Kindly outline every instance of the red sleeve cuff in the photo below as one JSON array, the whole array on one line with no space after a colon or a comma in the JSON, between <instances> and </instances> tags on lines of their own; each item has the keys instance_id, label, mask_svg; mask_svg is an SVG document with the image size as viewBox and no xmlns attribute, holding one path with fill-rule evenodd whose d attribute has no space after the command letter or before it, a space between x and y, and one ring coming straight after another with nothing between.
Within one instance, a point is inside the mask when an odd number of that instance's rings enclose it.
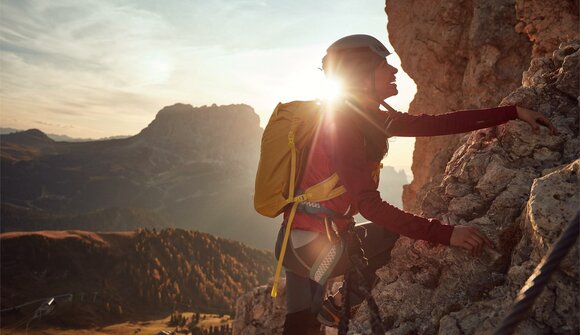
<instances>
[{"instance_id":1,"label":"red sleeve cuff","mask_svg":"<svg viewBox=\"0 0 580 335\"><path fill-rule=\"evenodd\" d=\"M505 115L506 121L506 122L512 120L518 119L517 111L517 107L515 106L502 106L496 108L502 112L501 114Z\"/></svg>"},{"instance_id":2,"label":"red sleeve cuff","mask_svg":"<svg viewBox=\"0 0 580 335\"><path fill-rule=\"evenodd\" d=\"M442 224L439 220L435 219L429 219L429 221L438 226L437 232L434 237L432 241L445 245L450 245L450 241L452 233L454 229L454 226L446 224Z\"/></svg>"}]
</instances>

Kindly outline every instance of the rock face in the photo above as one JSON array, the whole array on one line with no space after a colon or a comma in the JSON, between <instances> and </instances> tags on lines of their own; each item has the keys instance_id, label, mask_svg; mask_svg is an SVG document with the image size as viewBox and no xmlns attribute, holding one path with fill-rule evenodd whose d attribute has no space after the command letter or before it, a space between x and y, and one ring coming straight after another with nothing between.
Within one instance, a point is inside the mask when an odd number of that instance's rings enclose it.
<instances>
[{"instance_id":1,"label":"rock face","mask_svg":"<svg viewBox=\"0 0 580 335\"><path fill-rule=\"evenodd\" d=\"M285 299L285 281L283 277L279 284L277 298L272 298L270 294L272 287L272 283L258 287L242 296L237 302L235 311L236 317L233 327L233 333L239 335L260 335L281 334L283 329L283 325L286 312Z\"/></svg>"},{"instance_id":2,"label":"rock face","mask_svg":"<svg viewBox=\"0 0 580 335\"><path fill-rule=\"evenodd\" d=\"M412 1L386 1L386 8L390 41L401 58L403 68L417 84L417 93L409 109L409 114L440 114L462 109L494 107L511 91L520 85L522 73L527 66L530 53L530 43L526 37L514 31L516 16L513 0L474 1L468 2L457 0L438 2L416 0ZM406 210L417 211L427 189L440 183L447 163L455 150L464 140L462 134L428 138L417 138L413 158L414 181L404 189L403 202Z\"/></svg>"},{"instance_id":3,"label":"rock face","mask_svg":"<svg viewBox=\"0 0 580 335\"><path fill-rule=\"evenodd\" d=\"M556 2L536 0L516 0L516 11L518 22L515 27L517 32L523 33L527 34L530 40L534 43L532 51L533 56L543 56L549 54L556 49L561 42L576 39L580 39L579 18L579 4L578 0L561 0Z\"/></svg>"},{"instance_id":4,"label":"rock face","mask_svg":"<svg viewBox=\"0 0 580 335\"><path fill-rule=\"evenodd\" d=\"M505 98L501 104L517 104L542 112L558 127L559 135L552 137L544 127L537 135L522 121L512 121L500 127L472 132L457 150L448 164L442 182L428 191L420 209L427 217L437 217L452 224L465 224L478 227L494 241L497 250L489 250L480 258L471 257L465 251L402 238L394 248L390 263L377 272L382 280L373 292L384 317L390 327L389 334L486 334L492 332L506 314L517 292L578 209L580 185L580 153L578 91L580 41L564 44L550 57L536 58L524 74L523 85ZM551 280L535 305L531 317L518 328L517 334L575 334L579 332L578 277L578 249L577 244ZM352 330L368 334L368 312L365 306L356 316Z\"/></svg>"},{"instance_id":5,"label":"rock face","mask_svg":"<svg viewBox=\"0 0 580 335\"><path fill-rule=\"evenodd\" d=\"M410 107L409 114L439 114L461 109L484 108L494 107L510 92L521 84L521 74L528 66L532 49L534 56L550 54L560 43L578 35L578 2L571 0L556 1L526 0L461 1L455 0L434 3L426 0L402 1L388 0L386 4L390 41L402 60L402 67L416 82L418 91ZM412 166L414 181L404 189L403 202L406 210L418 212L424 197L430 188L440 184L446 165L459 145L466 139L461 135L427 138L417 138Z\"/></svg>"}]
</instances>

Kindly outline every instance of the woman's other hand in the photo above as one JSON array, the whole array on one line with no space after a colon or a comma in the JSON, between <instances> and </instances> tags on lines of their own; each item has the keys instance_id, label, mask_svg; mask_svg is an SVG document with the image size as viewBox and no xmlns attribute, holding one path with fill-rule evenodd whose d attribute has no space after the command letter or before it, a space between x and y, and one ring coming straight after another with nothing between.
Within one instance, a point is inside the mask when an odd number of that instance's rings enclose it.
<instances>
[{"instance_id":1,"label":"woman's other hand","mask_svg":"<svg viewBox=\"0 0 580 335\"><path fill-rule=\"evenodd\" d=\"M539 126L542 125L549 128L551 135L558 135L557 131L553 124L542 114L538 112L533 111L523 107L516 106L517 114L518 118L526 122L531 126L534 133L537 134L539 133Z\"/></svg>"},{"instance_id":2,"label":"woman's other hand","mask_svg":"<svg viewBox=\"0 0 580 335\"><path fill-rule=\"evenodd\" d=\"M478 229L474 227L463 225L455 225L450 240L450 245L460 247L470 251L472 256L480 256L483 250L486 245L493 249L494 247L492 241L484 234Z\"/></svg>"}]
</instances>

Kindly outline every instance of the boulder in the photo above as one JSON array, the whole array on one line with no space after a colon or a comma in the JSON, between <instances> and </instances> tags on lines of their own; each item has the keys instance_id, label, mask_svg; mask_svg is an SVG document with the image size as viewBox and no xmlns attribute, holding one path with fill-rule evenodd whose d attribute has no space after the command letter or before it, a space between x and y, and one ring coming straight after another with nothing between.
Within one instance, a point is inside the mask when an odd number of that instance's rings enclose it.
<instances>
[{"instance_id":1,"label":"boulder","mask_svg":"<svg viewBox=\"0 0 580 335\"><path fill-rule=\"evenodd\" d=\"M233 333L239 335L259 335L282 334L284 319L286 313L285 298L286 293L285 288L285 278L281 278L278 289L278 294L276 298L272 298L270 294L272 287L272 283L258 287L238 299L235 310L236 316L233 326Z\"/></svg>"}]
</instances>

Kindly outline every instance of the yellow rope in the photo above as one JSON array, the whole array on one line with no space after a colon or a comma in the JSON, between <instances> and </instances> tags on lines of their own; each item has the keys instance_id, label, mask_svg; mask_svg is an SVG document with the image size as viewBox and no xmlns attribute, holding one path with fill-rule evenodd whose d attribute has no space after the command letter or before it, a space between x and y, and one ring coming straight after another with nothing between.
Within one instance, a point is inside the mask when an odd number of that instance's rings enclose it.
<instances>
[{"instance_id":1,"label":"yellow rope","mask_svg":"<svg viewBox=\"0 0 580 335\"><path fill-rule=\"evenodd\" d=\"M277 295L277 291L281 270L282 266L291 229L291 225L295 215L297 207L300 202L295 202L292 207L286 227L283 241L278 261L274 278L273 285L271 293L271 296L275 298Z\"/></svg>"},{"instance_id":2,"label":"yellow rope","mask_svg":"<svg viewBox=\"0 0 580 335\"><path fill-rule=\"evenodd\" d=\"M287 245L291 229L291 225L299 202L296 202L294 198L296 173L296 164L297 152L296 152L294 127L292 125L288 135L288 142L291 152L291 166L289 186L289 192L287 202L294 202L286 227L283 242L278 261L274 278L273 287L271 293L272 298L277 296L277 290L279 279Z\"/></svg>"}]
</instances>

